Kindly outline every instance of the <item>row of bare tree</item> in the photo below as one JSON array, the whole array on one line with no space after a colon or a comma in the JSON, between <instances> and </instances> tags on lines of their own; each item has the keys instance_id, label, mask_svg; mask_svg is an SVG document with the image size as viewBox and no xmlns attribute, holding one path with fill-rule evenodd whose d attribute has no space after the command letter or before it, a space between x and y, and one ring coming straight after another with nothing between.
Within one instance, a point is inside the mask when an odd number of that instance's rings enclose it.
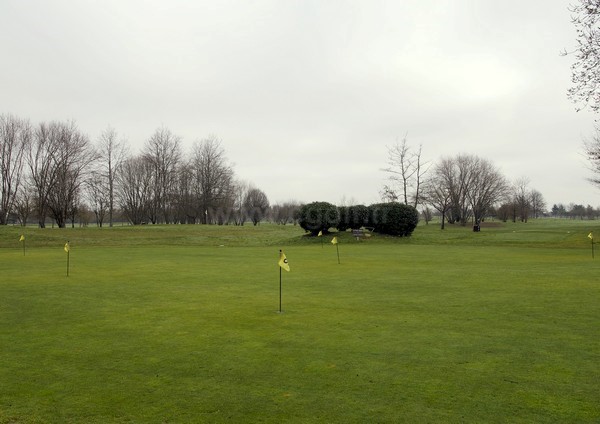
<instances>
[{"instance_id":1,"label":"row of bare tree","mask_svg":"<svg viewBox=\"0 0 600 424\"><path fill-rule=\"evenodd\" d=\"M443 229L446 222L465 225L471 220L476 227L492 211L508 211L513 220L527 221L530 216L539 216L546 207L543 197L538 191L528 189L528 178L519 178L512 185L493 163L476 155L460 154L454 157L447 157L432 165L422 161L422 148L414 149L409 146L406 137L388 149L388 167L383 170L389 174L390 184L384 186L382 193L384 199L410 204L416 208L420 206L424 208L433 207L441 216L441 225Z\"/></svg>"},{"instance_id":2,"label":"row of bare tree","mask_svg":"<svg viewBox=\"0 0 600 424\"><path fill-rule=\"evenodd\" d=\"M600 208L595 208L590 205L585 206L581 204L576 204L572 203L566 206L561 203L553 205L550 211L551 216L558 218L581 219L581 220L585 219L592 220L600 218Z\"/></svg>"},{"instance_id":3,"label":"row of bare tree","mask_svg":"<svg viewBox=\"0 0 600 424\"><path fill-rule=\"evenodd\" d=\"M232 223L240 225L249 220L256 225L266 214L270 205L265 193L252 185L236 178L232 166L228 162L220 140L214 135L195 143L189 154L184 155L181 139L166 128L158 128L146 142L140 154L130 155L127 141L119 137L117 131L111 128L106 129L95 144L72 122L52 122L33 125L27 120L10 115L0 115L0 224L6 224L12 214L23 224L34 217L43 228L48 218L63 228L70 220L73 224L78 211L84 203L94 212L97 224L101 226L106 220L112 227L116 208L132 224L155 223Z\"/></svg>"},{"instance_id":4,"label":"row of bare tree","mask_svg":"<svg viewBox=\"0 0 600 424\"><path fill-rule=\"evenodd\" d=\"M140 154L130 155L127 142L112 128L106 129L94 145L73 122L54 122L32 125L29 121L9 115L0 115L0 224L6 224L12 213L23 223L34 217L43 228L49 218L61 228L74 219L82 205L88 205L100 226L106 221L112 226L116 209L132 224L155 223L232 223L240 225L250 219L256 226L268 213L276 222L291 221L295 204L279 205L269 212L269 201L265 193L248 183L237 179L218 137L211 136L193 144L191 151L184 155L181 139L165 127L158 128L147 141ZM541 193L529 189L527 180L522 178L511 184L491 162L473 155L459 155L441 160L433 166L421 160L421 147L412 150L405 138L388 149L389 157L387 171L390 175L391 184L383 188L383 200L399 201L421 208L434 207L442 217L442 222L467 224L471 219L476 226L494 208L505 216L524 221L541 213L546 206Z\"/></svg>"}]
</instances>

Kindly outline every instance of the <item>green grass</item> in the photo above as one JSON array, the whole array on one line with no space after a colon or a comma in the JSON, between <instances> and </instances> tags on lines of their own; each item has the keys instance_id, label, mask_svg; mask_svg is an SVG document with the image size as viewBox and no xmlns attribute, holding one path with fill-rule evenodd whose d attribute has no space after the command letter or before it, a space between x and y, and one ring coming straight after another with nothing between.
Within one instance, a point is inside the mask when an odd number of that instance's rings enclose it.
<instances>
[{"instance_id":1,"label":"green grass","mask_svg":"<svg viewBox=\"0 0 600 424\"><path fill-rule=\"evenodd\" d=\"M548 220L483 228L481 234L453 226L442 232L437 225L420 226L409 240L375 236L358 243L348 234L339 234L340 266L330 239L306 238L298 228L267 225L247 227L165 226L57 229L25 228L27 248L25 257L18 241L21 227L0 227L0 423L263 422L354 422L481 422L514 423L599 422L600 292L598 259L592 260L588 232L595 230L595 222ZM292 270L283 274L283 314L279 314L279 279L277 249L284 248ZM66 239L71 240L70 277L66 277L66 253L61 249Z\"/></svg>"}]
</instances>

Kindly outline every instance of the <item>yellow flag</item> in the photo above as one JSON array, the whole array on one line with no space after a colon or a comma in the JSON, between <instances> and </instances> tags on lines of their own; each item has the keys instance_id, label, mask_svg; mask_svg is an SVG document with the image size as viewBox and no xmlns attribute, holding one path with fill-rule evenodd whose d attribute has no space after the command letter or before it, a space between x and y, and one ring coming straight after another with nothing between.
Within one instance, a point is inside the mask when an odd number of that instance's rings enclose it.
<instances>
[{"instance_id":1,"label":"yellow flag","mask_svg":"<svg viewBox=\"0 0 600 424\"><path fill-rule=\"evenodd\" d=\"M68 241L67 243L65 243L64 247L64 251L68 253L70 250L70 246Z\"/></svg>"},{"instance_id":2,"label":"yellow flag","mask_svg":"<svg viewBox=\"0 0 600 424\"><path fill-rule=\"evenodd\" d=\"M25 241L25 239L24 235L21 235L19 241L21 242Z\"/></svg>"},{"instance_id":3,"label":"yellow flag","mask_svg":"<svg viewBox=\"0 0 600 424\"><path fill-rule=\"evenodd\" d=\"M322 230L320 231L319 232L317 236L319 236L319 237L323 235Z\"/></svg>"},{"instance_id":4,"label":"yellow flag","mask_svg":"<svg viewBox=\"0 0 600 424\"><path fill-rule=\"evenodd\" d=\"M333 237L333 240L332 238L331 243L335 245L335 244L339 244L338 243L337 237Z\"/></svg>"},{"instance_id":5,"label":"yellow flag","mask_svg":"<svg viewBox=\"0 0 600 424\"><path fill-rule=\"evenodd\" d=\"M290 271L290 267L287 259L285 254L284 254L282 250L280 250L280 257L278 263L280 267L289 272Z\"/></svg>"},{"instance_id":6,"label":"yellow flag","mask_svg":"<svg viewBox=\"0 0 600 424\"><path fill-rule=\"evenodd\" d=\"M589 238L593 240L593 235L591 231L588 235L588 239Z\"/></svg>"}]
</instances>

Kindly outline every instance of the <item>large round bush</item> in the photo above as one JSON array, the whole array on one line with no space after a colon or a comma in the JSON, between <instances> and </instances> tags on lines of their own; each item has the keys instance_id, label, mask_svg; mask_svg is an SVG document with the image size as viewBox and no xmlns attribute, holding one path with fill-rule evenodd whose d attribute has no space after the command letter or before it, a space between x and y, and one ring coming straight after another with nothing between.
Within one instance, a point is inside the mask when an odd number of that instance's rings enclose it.
<instances>
[{"instance_id":1,"label":"large round bush","mask_svg":"<svg viewBox=\"0 0 600 424\"><path fill-rule=\"evenodd\" d=\"M410 236L418 224L419 216L418 212L414 207L396 202L384 203L374 204L369 207L369 225L373 227L375 232L397 236Z\"/></svg>"},{"instance_id":2,"label":"large round bush","mask_svg":"<svg viewBox=\"0 0 600 424\"><path fill-rule=\"evenodd\" d=\"M338 226L339 218L338 210L336 206L327 202L314 202L302 206L299 212L299 223L301 227L315 235L319 233L319 231L327 232L329 228Z\"/></svg>"}]
</instances>

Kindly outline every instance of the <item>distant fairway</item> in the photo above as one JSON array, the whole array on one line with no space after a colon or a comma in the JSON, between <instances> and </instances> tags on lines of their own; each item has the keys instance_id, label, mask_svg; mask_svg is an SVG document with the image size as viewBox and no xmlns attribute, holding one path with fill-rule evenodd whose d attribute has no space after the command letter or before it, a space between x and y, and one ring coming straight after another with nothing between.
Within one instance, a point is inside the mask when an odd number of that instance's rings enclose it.
<instances>
[{"instance_id":1,"label":"distant fairway","mask_svg":"<svg viewBox=\"0 0 600 424\"><path fill-rule=\"evenodd\" d=\"M540 220L526 224L504 224L483 228L480 234L458 227L419 226L411 238L399 239L377 236L358 243L349 233L339 234L340 266L330 239L303 238L301 228L290 226L162 226L58 229L27 228L25 256L18 241L21 227L0 227L0 423L38 423L332 422L341 423L389 422L600 423L600 250L593 261L587 233L595 230L600 241L600 222ZM283 274L283 314L279 314L279 273L276 254L283 247L292 270ZM71 241L70 276L66 278L66 253L61 249L67 239Z\"/></svg>"}]
</instances>

